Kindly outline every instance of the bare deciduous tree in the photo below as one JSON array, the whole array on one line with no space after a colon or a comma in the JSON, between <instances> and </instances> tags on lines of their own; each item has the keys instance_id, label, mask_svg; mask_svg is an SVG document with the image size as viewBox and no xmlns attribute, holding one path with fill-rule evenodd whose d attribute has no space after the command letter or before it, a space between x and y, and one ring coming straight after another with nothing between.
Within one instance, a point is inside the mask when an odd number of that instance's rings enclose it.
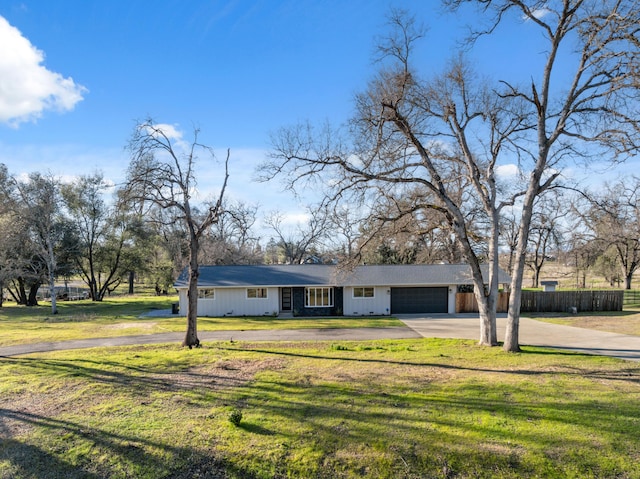
<instances>
[{"instance_id":1,"label":"bare deciduous tree","mask_svg":"<svg viewBox=\"0 0 640 479\"><path fill-rule=\"evenodd\" d=\"M275 234L275 242L281 253L284 263L289 264L302 264L313 251L321 245L321 241L327 234L327 227L329 223L329 217L328 210L324 207L313 208L308 206L308 219L306 224L298 224L292 229L286 227L284 214L276 211L268 213L264 220L265 225Z\"/></svg>"},{"instance_id":2,"label":"bare deciduous tree","mask_svg":"<svg viewBox=\"0 0 640 479\"><path fill-rule=\"evenodd\" d=\"M252 233L257 217L258 207L241 202L224 202L220 217L203 237L202 245L202 262L210 264L254 264L262 262L259 249L259 238Z\"/></svg>"},{"instance_id":3,"label":"bare deciduous tree","mask_svg":"<svg viewBox=\"0 0 640 479\"><path fill-rule=\"evenodd\" d=\"M228 149L224 167L223 180L217 200L205 205L201 211L192 203L196 188L196 165L199 152L203 152L211 159L215 158L212 148L198 142L199 129L194 129L193 139L189 145L178 144L180 139L173 135L172 128L157 124L150 118L136 126L129 144L131 158L125 190L128 200L156 206L173 212L173 217L183 225L187 232L189 252L187 304L187 329L183 345L190 348L201 345L197 334L197 313L200 240L213 224L219 221L223 208L223 200L228 178L228 164L230 153Z\"/></svg>"},{"instance_id":4,"label":"bare deciduous tree","mask_svg":"<svg viewBox=\"0 0 640 479\"><path fill-rule=\"evenodd\" d=\"M488 18L488 27L473 34L470 41L495 32L506 22L525 22L527 28L541 32L538 50L543 60L540 71L534 71L539 62L532 62L531 81L523 85L508 78L498 78L497 85L478 77L463 60L455 60L443 74L427 81L421 80L409 55L421 34L410 17L396 13L392 14L393 33L378 46L384 61L378 75L356 101L357 115L351 125L350 142L329 128L322 135L304 127L283 130L275 139L273 161L263 170L270 177L284 172L291 187L310 181L323 181L330 200L350 199L365 205L381 194L399 197L418 184L433 196L434 201L423 206L441 211L449 223L472 270L481 319L480 344L495 344L495 309L497 294L498 231L501 212L521 197L521 210L512 275L509 315L504 350L518 352L521 291L531 223L537 197L557 182L564 166L577 159L586 161L595 156L621 160L638 150L640 123L638 112L639 64L638 22L640 6L635 0L559 0L550 2L513 0L448 0L443 3L455 10L467 5L478 7L477 19ZM484 279L479 266L480 259L469 236L468 223L455 192L460 190L454 180L461 171L483 209L490 276ZM521 190L508 192L498 180L497 166L516 159L524 181Z\"/></svg>"},{"instance_id":5,"label":"bare deciduous tree","mask_svg":"<svg viewBox=\"0 0 640 479\"><path fill-rule=\"evenodd\" d=\"M562 207L561 201L561 197L554 193L555 190L550 190L546 194L539 197L536 203L536 209L532 217L529 239L528 253L525 263L532 271L532 287L538 288L542 269L552 251L556 251L561 242L561 238L560 223L566 214Z\"/></svg>"},{"instance_id":6,"label":"bare deciduous tree","mask_svg":"<svg viewBox=\"0 0 640 479\"><path fill-rule=\"evenodd\" d=\"M463 256L470 265L480 312L480 344L497 345L496 312L498 289L498 230L500 211L514 200L498 201L499 183L495 173L496 162L505 143L522 128L521 118L504 117L504 98L490 95L490 90L485 83L477 81L464 61L454 61L444 74L430 81L421 81L409 60L415 44L422 36L422 32L404 12L392 12L392 35L379 45L385 63L366 91L356 98L357 115L350 124L350 141L343 140L340 133L328 128L318 135L308 126L282 130L274 139L273 161L261 168L267 178L283 172L291 189L310 181L324 181L327 201L344 201L373 210L380 197L399 206L402 198L413 197L407 204L410 211L438 211L454 234ZM473 196L482 213L487 247L478 252L465 199ZM488 140L483 145L475 140L478 129L488 132ZM486 258L490 259L488 278L482 274L481 263ZM463 186L473 188L473 194L465 193ZM410 212L406 210L395 216L399 218Z\"/></svg>"},{"instance_id":7,"label":"bare deciduous tree","mask_svg":"<svg viewBox=\"0 0 640 479\"><path fill-rule=\"evenodd\" d=\"M526 25L539 31L543 42L538 50L544 59L540 72L532 71L530 83L521 85L504 78L500 79L505 88L499 94L523 105L531 133L515 142L521 166L527 177L512 278L509 312L504 347L507 351L518 351L519 322L522 282L530 230L536 198L553 184L568 161L606 155L615 160L623 160L639 148L640 118L638 114L640 42L638 35L638 20L640 16L640 4L634 0L558 0L550 2L514 0L445 0L453 10L468 4L479 8L479 18L488 18L487 29L474 32L475 38L495 32L502 24L513 21L524 21Z\"/></svg>"},{"instance_id":8,"label":"bare deciduous tree","mask_svg":"<svg viewBox=\"0 0 640 479\"><path fill-rule=\"evenodd\" d=\"M620 269L620 273L625 283L625 289L630 289L634 273L640 268L640 178L631 176L613 183L605 185L602 192L598 194L588 193L584 195L585 203L584 207L577 210L583 223L590 231L592 241L598 243L603 257L611 251Z\"/></svg>"}]
</instances>

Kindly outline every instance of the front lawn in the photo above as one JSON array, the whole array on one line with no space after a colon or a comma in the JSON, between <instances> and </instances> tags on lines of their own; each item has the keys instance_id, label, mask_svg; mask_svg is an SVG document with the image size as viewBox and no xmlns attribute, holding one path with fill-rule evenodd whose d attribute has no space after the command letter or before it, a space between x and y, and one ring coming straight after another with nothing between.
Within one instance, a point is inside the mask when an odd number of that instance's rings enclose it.
<instances>
[{"instance_id":1,"label":"front lawn","mask_svg":"<svg viewBox=\"0 0 640 479\"><path fill-rule=\"evenodd\" d=\"M17 306L13 303L6 303L0 310L0 346L91 338L174 332L182 332L186 330L186 319L182 316L158 317L139 317L144 313L156 310L170 310L172 303L177 302L177 297L151 296L123 296L106 299L101 302L83 301L58 303L58 315L51 315L50 306L45 303L36 307ZM198 331L321 328L347 328L404 326L398 319L386 317L318 318L229 317L225 318L203 318L198 321Z\"/></svg>"},{"instance_id":2,"label":"front lawn","mask_svg":"<svg viewBox=\"0 0 640 479\"><path fill-rule=\"evenodd\" d=\"M174 345L130 347L61 352L0 359L0 478L306 478L633 478L640 477L640 363L528 347L520 354L506 354L499 348L481 348L471 341L422 339L394 341L320 343L214 343L197 350L185 350ZM242 418L236 427L229 420Z\"/></svg>"}]
</instances>

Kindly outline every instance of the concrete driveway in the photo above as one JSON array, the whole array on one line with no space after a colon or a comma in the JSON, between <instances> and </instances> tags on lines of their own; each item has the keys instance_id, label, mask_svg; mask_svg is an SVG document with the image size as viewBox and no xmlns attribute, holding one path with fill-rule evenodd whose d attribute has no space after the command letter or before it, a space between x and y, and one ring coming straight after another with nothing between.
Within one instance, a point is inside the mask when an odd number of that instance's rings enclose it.
<instances>
[{"instance_id":1,"label":"concrete driveway","mask_svg":"<svg viewBox=\"0 0 640 479\"><path fill-rule=\"evenodd\" d=\"M640 361L640 337L553 324L525 318L520 318L519 341L521 345L540 346L600 355L610 356L630 360ZM479 340L479 319L477 314L461 315L420 315L402 315L397 317L406 325L424 337L472 339ZM498 340L503 342L506 326L506 314L497 319L498 335Z\"/></svg>"}]
</instances>

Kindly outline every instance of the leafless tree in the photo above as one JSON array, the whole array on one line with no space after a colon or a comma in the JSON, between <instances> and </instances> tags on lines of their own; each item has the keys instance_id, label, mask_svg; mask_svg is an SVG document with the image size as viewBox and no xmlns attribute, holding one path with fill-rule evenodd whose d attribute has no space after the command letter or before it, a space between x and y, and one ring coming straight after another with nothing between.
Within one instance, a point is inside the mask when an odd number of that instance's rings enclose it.
<instances>
[{"instance_id":1,"label":"leafless tree","mask_svg":"<svg viewBox=\"0 0 640 479\"><path fill-rule=\"evenodd\" d=\"M321 243L327 234L327 227L329 223L329 213L326 207L307 207L308 218L305 224L299 223L292 227L288 227L285 221L285 217L281 212L275 211L268 213L264 219L264 224L275 234L275 242L279 250L285 264L301 264L313 253L317 253L317 249L322 246Z\"/></svg>"},{"instance_id":2,"label":"leafless tree","mask_svg":"<svg viewBox=\"0 0 640 479\"><path fill-rule=\"evenodd\" d=\"M199 129L194 129L192 142L183 145L180 139L174 135L171 126L157 124L150 118L136 126L128 146L131 156L126 187L126 198L142 205L155 205L163 209L171 210L176 220L182 223L187 231L189 253L187 307L187 329L183 345L190 348L201 345L197 334L197 313L200 240L213 224L219 221L223 208L223 200L228 178L228 164L230 153L228 149L224 167L222 185L216 200L206 205L200 210L196 208L193 199L196 189L196 165L199 151L205 153L212 161L215 157L213 149L198 142Z\"/></svg>"},{"instance_id":3,"label":"leafless tree","mask_svg":"<svg viewBox=\"0 0 640 479\"><path fill-rule=\"evenodd\" d=\"M512 278L509 314L504 346L507 351L519 351L518 339L521 290L530 229L536 198L555 183L567 161L586 160L594 156L607 157L620 162L638 150L640 123L638 112L639 66L640 42L638 32L640 5L636 0L564 0L542 1L504 0L446 0L445 4L455 10L470 5L478 9L478 19L487 18L487 27L473 32L471 40L494 33L505 23L519 21L539 31L543 42L538 50L545 60L539 72L532 71L531 83L520 85L502 77L501 97L516 100L525 107L526 119L531 128L531 134L515 142L521 167L527 177Z\"/></svg>"},{"instance_id":4,"label":"leafless tree","mask_svg":"<svg viewBox=\"0 0 640 479\"><path fill-rule=\"evenodd\" d=\"M501 259L501 266L510 273L513 268L515 253L518 243L519 221L515 209L511 208L504 211L500 223L500 234L501 244L507 251L506 259Z\"/></svg>"},{"instance_id":5,"label":"leafless tree","mask_svg":"<svg viewBox=\"0 0 640 479\"><path fill-rule=\"evenodd\" d=\"M422 30L403 11L391 14L392 34L379 45L383 63L379 73L366 90L356 98L357 115L350 124L350 141L329 127L318 133L308 126L284 129L275 137L272 161L261 169L267 178L282 173L291 188L304 187L311 181L324 181L327 201L344 201L372 210L381 197L400 204L402 198L412 197L409 207L414 211L438 211L454 234L463 256L470 265L480 312L480 344L497 345L496 314L498 287L498 230L500 211L514 200L499 201L500 184L494 171L502 148L522 129L522 117L505 117L504 98L493 95L485 83L478 80L463 60L454 60L444 74L430 81L421 81L409 60L415 44L422 36ZM473 189L474 204L480 205L486 232L486 248L478 253L461 185L467 185ZM488 132L488 140L483 145L475 140L478 129ZM480 265L484 258L489 258L489 276L484 278Z\"/></svg>"},{"instance_id":6,"label":"leafless tree","mask_svg":"<svg viewBox=\"0 0 640 479\"><path fill-rule=\"evenodd\" d=\"M538 288L542 269L552 251L556 251L561 242L561 222L567 213L562 206L562 200L560 196L556 194L556 190L549 190L543 195L539 197L536 206L532 219L530 228L528 253L525 263L532 271L532 287Z\"/></svg>"},{"instance_id":7,"label":"leafless tree","mask_svg":"<svg viewBox=\"0 0 640 479\"><path fill-rule=\"evenodd\" d=\"M631 285L634 274L640 266L640 178L631 175L612 184L606 184L601 193L584 193L583 207L577 210L583 223L590 231L592 240L599 244L603 257L611 251L619 267L626 289L631 289Z\"/></svg>"},{"instance_id":8,"label":"leafless tree","mask_svg":"<svg viewBox=\"0 0 640 479\"><path fill-rule=\"evenodd\" d=\"M638 32L639 4L633 0L558 0L553 2L510 0L448 0L443 2L454 10L469 6L478 7L477 19L487 18L488 28L474 32L468 45L481 36L495 33L505 22L524 22L528 28L540 30L541 71L531 70L531 82L521 85L507 78L498 78L497 84L478 77L465 61L456 58L442 75L422 81L410 57L415 42L422 36L412 19L402 14L392 13L393 33L378 46L383 60L378 75L356 100L357 116L351 124L350 138L328 127L320 134L305 126L282 130L275 139L273 160L263 171L268 177L284 173L291 187L323 181L330 199L372 204L381 194L399 197L418 184L433 195L433 200L422 206L444 213L472 270L481 319L480 344L495 344L495 310L497 294L498 231L501 212L518 201L521 206L518 241L514 256L508 323L504 346L506 351L518 351L521 292L530 229L536 198L557 182L565 165L577 159L586 161L595 155L621 160L637 151L639 127L638 102ZM488 278L483 278L479 265L480 259L469 236L467 220L455 193L460 187L452 180L461 170L483 210L487 242L486 253L490 266ZM517 158L523 180L521 189L510 191L500 184L496 166Z\"/></svg>"},{"instance_id":9,"label":"leafless tree","mask_svg":"<svg viewBox=\"0 0 640 479\"><path fill-rule=\"evenodd\" d=\"M219 220L202 236L202 262L210 264L256 264L262 262L259 247L259 238L253 234L252 229L256 223L258 207L241 202L228 203L224 202Z\"/></svg>"},{"instance_id":10,"label":"leafless tree","mask_svg":"<svg viewBox=\"0 0 640 479\"><path fill-rule=\"evenodd\" d=\"M334 208L328 219L329 222L328 227L332 233L327 239L327 241L333 251L336 258L340 258L344 261L351 261L356 255L357 243L361 235L362 219L356 210L347 206L339 206Z\"/></svg>"},{"instance_id":11,"label":"leafless tree","mask_svg":"<svg viewBox=\"0 0 640 479\"><path fill-rule=\"evenodd\" d=\"M462 255L444 215L437 210L411 207L408 203L424 195L414 195L399 199L381 198L370 215L362 224L358 251L363 263L417 263L428 264L443 262L454 264L462 262Z\"/></svg>"}]
</instances>

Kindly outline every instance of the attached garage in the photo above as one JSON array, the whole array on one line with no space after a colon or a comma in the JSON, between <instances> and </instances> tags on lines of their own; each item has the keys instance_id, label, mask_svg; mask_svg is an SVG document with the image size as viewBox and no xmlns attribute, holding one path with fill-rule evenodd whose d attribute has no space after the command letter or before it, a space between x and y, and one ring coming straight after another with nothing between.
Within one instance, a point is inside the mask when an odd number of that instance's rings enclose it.
<instances>
[{"instance_id":1,"label":"attached garage","mask_svg":"<svg viewBox=\"0 0 640 479\"><path fill-rule=\"evenodd\" d=\"M391 314L410 314L433 313L448 313L448 287L399 287L397 288L391 288Z\"/></svg>"}]
</instances>

